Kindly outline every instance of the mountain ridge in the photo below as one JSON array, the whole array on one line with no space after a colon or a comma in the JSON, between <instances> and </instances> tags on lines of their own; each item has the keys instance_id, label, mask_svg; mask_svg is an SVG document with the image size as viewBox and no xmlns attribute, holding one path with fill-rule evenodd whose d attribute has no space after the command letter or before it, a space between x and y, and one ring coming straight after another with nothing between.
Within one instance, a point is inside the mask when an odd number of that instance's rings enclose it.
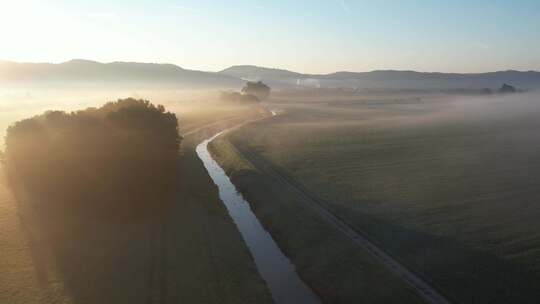
<instances>
[{"instance_id":1,"label":"mountain ridge","mask_svg":"<svg viewBox=\"0 0 540 304\"><path fill-rule=\"evenodd\" d=\"M256 66L244 65L240 66L233 66L219 72L220 73L245 79L265 81L272 85L299 85L323 87L385 88L402 89L427 89L490 88L494 89L499 87L504 83L512 83L523 88L540 88L540 72L531 70L527 71L510 70L478 73L421 72L410 70L376 70L365 72L340 71L326 74L304 74L286 70L267 68Z\"/></svg>"},{"instance_id":2,"label":"mountain ridge","mask_svg":"<svg viewBox=\"0 0 540 304\"><path fill-rule=\"evenodd\" d=\"M97 83L124 83L135 84L139 83L175 86L216 87L228 87L241 85L242 81L238 78L211 72L184 69L176 65L167 63L149 63L117 61L106 63L82 59L75 59L60 63L22 63L7 61L0 61L0 82L13 83L82 83L86 82Z\"/></svg>"},{"instance_id":3,"label":"mountain ridge","mask_svg":"<svg viewBox=\"0 0 540 304\"><path fill-rule=\"evenodd\" d=\"M204 71L185 69L177 65L168 63L151 63L120 61L105 63L83 59L73 59L62 63L22 63L0 60L0 83L53 83L57 82L68 83L81 83L90 82L112 84L124 83L135 84L155 84L171 86L239 88L246 80L261 80L276 88L293 87L327 87L393 89L433 89L437 90L456 89L476 89L487 88L496 89L504 83L508 83L523 89L540 89L540 72L511 70L477 73L422 72L410 70L376 70L365 72L340 71L326 74L315 74L301 73L284 69L270 68L252 65L235 65L217 72Z\"/></svg>"},{"instance_id":4,"label":"mountain ridge","mask_svg":"<svg viewBox=\"0 0 540 304\"><path fill-rule=\"evenodd\" d=\"M218 73L227 73L236 69L240 68L244 68L260 70L264 70L285 72L293 74L308 76L326 76L343 73L352 74L384 73L388 72L403 73L433 74L456 75L479 75L497 73L515 72L520 73L540 73L540 71L532 70L517 70L513 69L501 70L485 72L448 72L426 71L407 70L391 69L378 69L367 71L359 71L361 72L343 70L334 72L326 73L304 73L292 71L292 70L276 68L266 67L254 65L234 65L229 67L222 70L218 71Z\"/></svg>"}]
</instances>

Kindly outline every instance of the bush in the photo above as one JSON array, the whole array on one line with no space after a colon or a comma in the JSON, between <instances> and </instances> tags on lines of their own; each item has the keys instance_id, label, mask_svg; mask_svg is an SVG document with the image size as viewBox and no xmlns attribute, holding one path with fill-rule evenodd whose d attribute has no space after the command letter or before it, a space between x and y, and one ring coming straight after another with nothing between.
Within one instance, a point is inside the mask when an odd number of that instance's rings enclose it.
<instances>
[{"instance_id":1,"label":"bush","mask_svg":"<svg viewBox=\"0 0 540 304\"><path fill-rule=\"evenodd\" d=\"M178 123L175 114L165 111L164 106L156 106L145 100L126 99L108 103L100 108L91 108L81 111L69 113L58 111L50 111L38 116L18 122L7 129L6 141L5 162L8 175L12 181L29 194L35 206L44 209L57 209L105 212L109 214L144 214L151 210L160 210L169 195L173 193L177 177L177 159L181 138L178 132Z\"/></svg>"}]
</instances>

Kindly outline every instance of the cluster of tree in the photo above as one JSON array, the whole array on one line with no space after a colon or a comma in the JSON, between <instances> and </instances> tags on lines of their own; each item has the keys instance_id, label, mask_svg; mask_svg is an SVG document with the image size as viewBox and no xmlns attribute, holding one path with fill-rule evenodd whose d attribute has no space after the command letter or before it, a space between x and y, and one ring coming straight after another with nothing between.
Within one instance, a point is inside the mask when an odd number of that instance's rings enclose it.
<instances>
[{"instance_id":1,"label":"cluster of tree","mask_svg":"<svg viewBox=\"0 0 540 304\"><path fill-rule=\"evenodd\" d=\"M480 90L480 93L484 95L490 95L496 93L502 94L515 93L520 92L513 86L505 83L495 92L489 88L484 88Z\"/></svg>"},{"instance_id":2,"label":"cluster of tree","mask_svg":"<svg viewBox=\"0 0 540 304\"><path fill-rule=\"evenodd\" d=\"M506 94L507 93L516 93L517 91L517 90L514 86L504 83L498 91L500 93Z\"/></svg>"},{"instance_id":3,"label":"cluster of tree","mask_svg":"<svg viewBox=\"0 0 540 304\"><path fill-rule=\"evenodd\" d=\"M169 195L171 195L177 181L177 161L181 138L178 132L178 122L175 114L166 111L163 106L155 106L146 100L125 99L108 103L99 108L91 108L81 111L68 113L57 111L50 111L38 116L17 122L8 129L6 138L5 162L8 175L13 183L17 185L16 189L24 189L32 199L35 207L46 209L60 208L65 210L96 211L100 214L114 214L123 215L146 214L150 211L160 210Z\"/></svg>"},{"instance_id":4,"label":"cluster of tree","mask_svg":"<svg viewBox=\"0 0 540 304\"><path fill-rule=\"evenodd\" d=\"M256 82L247 82L245 86L241 89L243 94L252 95L256 96L259 100L265 100L270 95L270 91L271 91L270 87L260 81Z\"/></svg>"},{"instance_id":5,"label":"cluster of tree","mask_svg":"<svg viewBox=\"0 0 540 304\"><path fill-rule=\"evenodd\" d=\"M221 92L220 98L222 101L242 103L250 103L259 102L266 99L270 94L271 90L269 86L260 81L256 82L247 82L240 92L229 91Z\"/></svg>"}]
</instances>

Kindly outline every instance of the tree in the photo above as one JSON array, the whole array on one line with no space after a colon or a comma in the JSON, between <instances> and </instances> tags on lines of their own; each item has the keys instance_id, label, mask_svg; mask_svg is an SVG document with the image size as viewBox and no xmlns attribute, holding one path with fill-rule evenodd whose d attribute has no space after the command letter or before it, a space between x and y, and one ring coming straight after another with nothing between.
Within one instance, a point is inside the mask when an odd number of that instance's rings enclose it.
<instances>
[{"instance_id":1,"label":"tree","mask_svg":"<svg viewBox=\"0 0 540 304\"><path fill-rule=\"evenodd\" d=\"M251 95L255 96L260 100L265 100L270 94L271 88L262 82L261 81L255 82L250 82L250 81L246 83L246 85L242 88L241 92L246 95Z\"/></svg>"},{"instance_id":2,"label":"tree","mask_svg":"<svg viewBox=\"0 0 540 304\"><path fill-rule=\"evenodd\" d=\"M516 93L517 91L515 87L511 85L504 83L502 87L499 89L499 93Z\"/></svg>"},{"instance_id":3,"label":"tree","mask_svg":"<svg viewBox=\"0 0 540 304\"><path fill-rule=\"evenodd\" d=\"M94 212L106 216L112 215L127 216L131 215L144 216L163 209L178 185L178 156L181 140L178 130L178 121L174 113L167 112L163 106L156 106L145 100L126 99L108 103L102 107L68 113L59 111L48 111L41 115L17 122L8 129L6 139L5 162L8 176L12 182L16 182L29 196L38 198L36 205L57 210L76 211L85 214Z\"/></svg>"}]
</instances>

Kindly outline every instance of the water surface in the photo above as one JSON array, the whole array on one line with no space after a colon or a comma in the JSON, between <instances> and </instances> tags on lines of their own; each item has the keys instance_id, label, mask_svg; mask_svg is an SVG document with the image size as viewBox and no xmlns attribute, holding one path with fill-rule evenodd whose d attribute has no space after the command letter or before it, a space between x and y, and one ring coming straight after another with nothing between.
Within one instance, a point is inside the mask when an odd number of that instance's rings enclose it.
<instances>
[{"instance_id":1,"label":"water surface","mask_svg":"<svg viewBox=\"0 0 540 304\"><path fill-rule=\"evenodd\" d=\"M255 261L258 270L262 278L266 281L275 302L279 304L285 303L298 304L320 303L319 299L313 292L299 277L294 266L279 248L271 236L263 227L251 209L249 204L236 189L224 171L211 156L208 150L208 143L223 133L221 132L204 141L196 147L196 151L212 179L219 189L219 195L247 245Z\"/></svg>"}]
</instances>

